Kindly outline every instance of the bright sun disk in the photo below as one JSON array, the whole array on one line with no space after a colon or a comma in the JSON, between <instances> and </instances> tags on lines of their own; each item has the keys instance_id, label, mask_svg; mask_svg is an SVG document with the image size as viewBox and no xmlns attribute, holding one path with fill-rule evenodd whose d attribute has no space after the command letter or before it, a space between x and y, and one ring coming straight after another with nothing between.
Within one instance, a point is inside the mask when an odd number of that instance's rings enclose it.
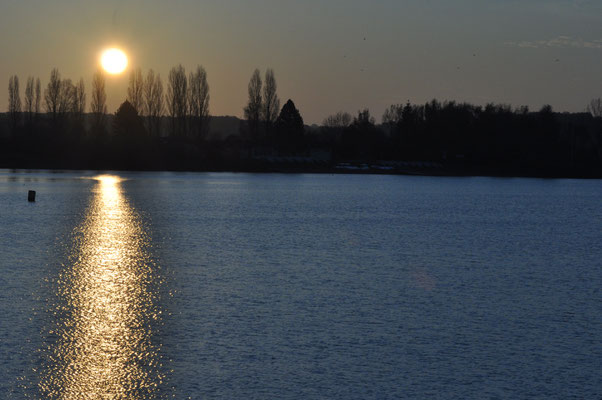
<instances>
[{"instance_id":1,"label":"bright sun disk","mask_svg":"<svg viewBox=\"0 0 602 400\"><path fill-rule=\"evenodd\" d=\"M128 62L126 54L123 51L116 48L111 48L106 50L102 53L101 60L101 64L104 70L110 74L117 74L121 73L126 69Z\"/></svg>"}]
</instances>

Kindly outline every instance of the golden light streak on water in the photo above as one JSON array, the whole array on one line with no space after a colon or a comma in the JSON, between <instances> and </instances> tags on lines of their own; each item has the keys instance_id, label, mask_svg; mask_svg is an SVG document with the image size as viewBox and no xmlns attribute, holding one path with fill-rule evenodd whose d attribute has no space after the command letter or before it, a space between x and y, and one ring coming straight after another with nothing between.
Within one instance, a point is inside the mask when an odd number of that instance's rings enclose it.
<instances>
[{"instance_id":1,"label":"golden light streak on water","mask_svg":"<svg viewBox=\"0 0 602 400\"><path fill-rule=\"evenodd\" d=\"M64 269L58 282L58 295L55 307L55 328L49 332L46 367L40 378L39 389L42 398L69 400L76 399L148 399L156 397L163 378L160 369L159 348L152 343L152 327L158 325L161 315L156 306L156 294L152 289L154 273L148 251L149 242L139 218L122 193L120 177L104 175L97 177L91 204L81 226L76 229L70 263Z\"/></svg>"}]
</instances>

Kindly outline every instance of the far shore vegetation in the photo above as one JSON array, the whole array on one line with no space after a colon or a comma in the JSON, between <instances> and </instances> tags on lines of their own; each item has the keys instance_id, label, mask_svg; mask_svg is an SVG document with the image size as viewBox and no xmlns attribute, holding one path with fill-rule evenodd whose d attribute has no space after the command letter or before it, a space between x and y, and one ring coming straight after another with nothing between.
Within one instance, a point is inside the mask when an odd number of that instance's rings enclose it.
<instances>
[{"instance_id":1,"label":"far shore vegetation","mask_svg":"<svg viewBox=\"0 0 602 400\"><path fill-rule=\"evenodd\" d=\"M127 97L115 112L107 111L104 74L99 71L94 74L90 93L86 92L84 81L63 78L57 68L51 71L48 82L43 86L39 78L27 77L22 88L18 75L11 76L8 85L8 110L0 115L0 168L132 170L240 171L396 173L435 175L482 175L602 178L602 102L600 98L591 100L582 113L557 113L547 104L537 110L500 104L476 105L435 99L424 104L401 103L391 105L378 122L367 108L356 112L337 111L323 120L322 125L305 126L302 115L292 100L281 103L277 93L276 75L272 69L253 71L248 86L248 102L244 109L244 119L211 116L208 77L204 68L200 65L188 73L181 64L172 68L165 80L151 69L144 74L140 69L131 70Z\"/></svg>"}]
</instances>

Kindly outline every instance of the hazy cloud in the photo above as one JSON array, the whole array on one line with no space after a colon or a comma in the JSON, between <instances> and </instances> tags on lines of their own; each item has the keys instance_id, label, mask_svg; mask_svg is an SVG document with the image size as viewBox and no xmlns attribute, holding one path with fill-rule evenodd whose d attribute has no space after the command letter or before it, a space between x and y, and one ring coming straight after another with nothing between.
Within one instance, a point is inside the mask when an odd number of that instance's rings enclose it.
<instances>
[{"instance_id":1,"label":"hazy cloud","mask_svg":"<svg viewBox=\"0 0 602 400\"><path fill-rule=\"evenodd\" d=\"M586 40L569 36L559 36L555 38L547 40L530 41L510 42L505 42L505 45L513 47L526 48L579 48L598 49L602 49L602 39L594 40Z\"/></svg>"}]
</instances>

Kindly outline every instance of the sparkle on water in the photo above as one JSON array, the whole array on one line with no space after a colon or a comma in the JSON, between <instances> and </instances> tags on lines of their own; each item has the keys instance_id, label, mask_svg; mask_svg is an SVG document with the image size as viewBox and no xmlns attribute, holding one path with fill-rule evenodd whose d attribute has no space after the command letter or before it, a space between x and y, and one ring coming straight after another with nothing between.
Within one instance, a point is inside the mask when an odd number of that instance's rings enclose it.
<instances>
[{"instance_id":1,"label":"sparkle on water","mask_svg":"<svg viewBox=\"0 0 602 400\"><path fill-rule=\"evenodd\" d=\"M55 342L47 344L48 366L42 373L40 381L40 393L49 399L77 399L84 398L121 399L151 399L163 377L159 371L160 358L151 341L151 325L161 317L154 304L155 300L148 286L152 274L151 261L145 249L148 242L137 216L122 194L120 186L120 178L113 176L98 176L91 205L81 226L76 228L71 265L66 265L58 283L57 320L54 330Z\"/></svg>"}]
</instances>

